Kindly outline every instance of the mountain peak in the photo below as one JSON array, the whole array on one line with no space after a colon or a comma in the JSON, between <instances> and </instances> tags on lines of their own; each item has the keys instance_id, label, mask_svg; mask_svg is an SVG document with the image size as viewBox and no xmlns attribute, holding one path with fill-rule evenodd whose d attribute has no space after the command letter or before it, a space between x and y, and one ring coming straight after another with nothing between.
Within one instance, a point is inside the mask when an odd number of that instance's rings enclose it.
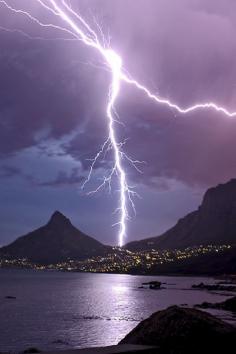
<instances>
[{"instance_id":1,"label":"mountain peak","mask_svg":"<svg viewBox=\"0 0 236 354\"><path fill-rule=\"evenodd\" d=\"M105 246L95 239L85 234L72 225L71 221L59 211L55 211L46 225L44 225L37 229L27 234L20 237L11 244L0 249L0 255L6 255L15 258L26 258L33 263L46 264L51 264L61 262L70 259L78 260L90 258L94 256L104 256L111 248Z\"/></svg>"},{"instance_id":2,"label":"mountain peak","mask_svg":"<svg viewBox=\"0 0 236 354\"><path fill-rule=\"evenodd\" d=\"M56 210L52 215L48 223L48 225L71 225L71 223L69 219L63 214L59 211Z\"/></svg>"}]
</instances>

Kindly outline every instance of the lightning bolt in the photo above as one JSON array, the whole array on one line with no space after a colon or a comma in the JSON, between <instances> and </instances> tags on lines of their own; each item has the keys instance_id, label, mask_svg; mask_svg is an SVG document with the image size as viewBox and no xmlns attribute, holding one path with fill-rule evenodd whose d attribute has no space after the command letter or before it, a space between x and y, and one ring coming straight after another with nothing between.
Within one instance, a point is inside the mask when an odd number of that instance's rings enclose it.
<instances>
[{"instance_id":1,"label":"lightning bolt","mask_svg":"<svg viewBox=\"0 0 236 354\"><path fill-rule=\"evenodd\" d=\"M131 85L140 90L149 98L159 104L164 105L182 114L186 114L199 109L211 109L230 117L236 116L236 112L231 112L227 109L218 105L213 102L198 103L188 107L184 108L173 102L167 99L154 94L144 85L132 78L124 71L121 57L112 49L105 46L99 39L98 35L84 19L80 14L73 10L71 6L64 0L57 1L55 0L34 0L46 10L56 17L61 19L65 26L61 26L51 23L44 23L27 11L10 6L5 0L0 0L0 4L4 5L8 10L20 15L24 15L40 26L49 29L54 29L59 30L71 36L71 39L82 41L86 45L96 50L100 53L111 73L111 82L108 95L108 100L106 110L106 114L108 126L108 138L102 146L100 150L92 161L88 176L83 185L83 187L89 182L95 165L103 154L112 149L114 157L114 163L112 168L108 175L104 177L103 181L92 193L97 192L107 184L111 187L111 181L114 175L117 175L119 183L119 205L116 211L119 212L119 221L115 224L119 225L118 243L120 247L123 245L126 232L126 222L129 218L128 206L130 203L135 212L135 206L132 198L138 195L128 183L125 169L123 165L123 160L126 159L135 168L139 171L138 164L143 162L132 159L124 153L123 148L124 142L119 142L116 135L117 114L115 108L116 101L120 92L121 82ZM20 30L14 30L20 32Z\"/></svg>"}]
</instances>

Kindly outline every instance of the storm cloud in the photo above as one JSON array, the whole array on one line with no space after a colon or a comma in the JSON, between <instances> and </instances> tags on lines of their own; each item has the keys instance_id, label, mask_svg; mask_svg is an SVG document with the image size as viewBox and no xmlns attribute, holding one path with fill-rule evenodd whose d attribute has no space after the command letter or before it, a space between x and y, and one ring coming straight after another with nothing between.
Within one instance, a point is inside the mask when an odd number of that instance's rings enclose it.
<instances>
[{"instance_id":1,"label":"storm cloud","mask_svg":"<svg viewBox=\"0 0 236 354\"><path fill-rule=\"evenodd\" d=\"M93 50L85 47L81 42L69 41L67 34L41 28L24 17L12 14L0 4L0 159L2 188L8 188L9 195L13 192L8 180L4 185L4 179L11 179L19 193L25 188L37 199L38 189L44 194L44 201L46 205L50 194L57 190L63 196L63 188L79 188L89 170L90 163L107 136L105 110L110 81L110 73L105 69L101 57ZM235 83L236 69L235 61L236 51L235 35L236 31L236 3L232 0L116 0L75 0L73 4L75 9L79 10L96 30L101 26L112 47L119 52L123 59L123 64L130 74L149 87L152 91L185 107L200 101L213 101L231 110L235 110L236 87ZM117 102L117 111L124 126L117 123L117 131L120 141L128 137L124 150L133 158L145 161L141 166L141 174L127 164L128 179L142 192L142 201L137 203L137 212L140 218L130 228L133 239L161 232L175 222L177 218L199 204L204 189L236 176L236 164L234 153L236 146L236 120L211 110L201 110L183 115L153 102L135 89L122 83L122 92ZM96 212L91 205L99 202L96 197L91 204L78 193L78 198L83 198L83 204L68 200L65 207L63 197L55 202L55 208L60 210L60 203L68 213L77 208L79 213L83 208L84 220ZM38 17L46 22L55 20L34 2L25 0L21 2L22 8L29 8ZM95 186L112 162L112 157L109 153L106 158L96 165L95 177L90 188ZM113 243L115 231L102 226L103 220L99 219L99 239ZM187 197L178 212L169 213L169 203L177 204L173 189L179 197L179 190ZM8 222L13 216L5 212L2 233L6 234L4 240L11 239L18 233L8 228ZM147 227L145 211L146 203L156 209ZM30 229L50 211L46 207L40 219L35 216L27 224ZM111 206L115 205L116 193L109 199L106 194L98 196ZM95 235L98 221L90 228L84 221L83 228ZM44 39L30 39L15 30L19 29L34 37L43 37ZM16 203L12 201L13 215L21 213ZM11 4L19 8L19 2L11 0ZM18 231L25 230L24 222ZM29 201L24 201L27 210ZM158 212L161 218L156 222ZM1 30L1 26L11 31ZM0 207L4 210L4 202Z\"/></svg>"}]
</instances>

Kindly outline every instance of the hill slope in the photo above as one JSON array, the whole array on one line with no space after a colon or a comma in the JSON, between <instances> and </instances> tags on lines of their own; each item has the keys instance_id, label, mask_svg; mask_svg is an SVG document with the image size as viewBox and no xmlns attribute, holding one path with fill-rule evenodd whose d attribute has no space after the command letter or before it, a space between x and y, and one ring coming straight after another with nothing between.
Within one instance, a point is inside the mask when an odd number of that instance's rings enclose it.
<instances>
[{"instance_id":1,"label":"hill slope","mask_svg":"<svg viewBox=\"0 0 236 354\"><path fill-rule=\"evenodd\" d=\"M84 234L72 225L69 219L59 212L57 210L51 217L51 218L47 224L32 232L19 238L11 244L0 249L0 254L2 254L17 258L27 258L31 261L37 263L48 264L66 260L67 259L85 259L92 256L99 255L103 255L110 247L105 246L93 238Z\"/></svg>"},{"instance_id":2,"label":"hill slope","mask_svg":"<svg viewBox=\"0 0 236 354\"><path fill-rule=\"evenodd\" d=\"M221 184L216 187L208 189L204 196L202 204L198 209L179 220L175 226L160 236L146 239L129 243L125 247L130 250L169 249L180 249L192 246L211 244L232 244L236 243L236 179L232 179L227 184Z\"/></svg>"},{"instance_id":3,"label":"hill slope","mask_svg":"<svg viewBox=\"0 0 236 354\"><path fill-rule=\"evenodd\" d=\"M131 274L161 275L199 275L197 276L204 275L213 276L217 275L236 274L236 248L235 246L222 252L216 253L204 254L197 256L185 259L167 263L159 264L155 264L148 268L140 266L135 267L130 270Z\"/></svg>"}]
</instances>

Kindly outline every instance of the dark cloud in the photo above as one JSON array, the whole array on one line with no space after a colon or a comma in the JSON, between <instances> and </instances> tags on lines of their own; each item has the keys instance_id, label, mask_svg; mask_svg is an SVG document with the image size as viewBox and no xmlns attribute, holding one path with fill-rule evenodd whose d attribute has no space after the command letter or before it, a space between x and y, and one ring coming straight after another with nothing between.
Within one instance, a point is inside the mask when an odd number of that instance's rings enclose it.
<instances>
[{"instance_id":1,"label":"dark cloud","mask_svg":"<svg viewBox=\"0 0 236 354\"><path fill-rule=\"evenodd\" d=\"M0 87L0 153L5 154L15 152L28 147L36 145L38 141L37 136L40 131L47 130L47 137L59 139L82 125L95 111L99 111L104 104L104 99L98 89L105 84L107 74L103 72L102 80L100 72L96 75L97 69L85 63L90 59L91 54L78 43L74 46L71 42L57 41L34 41L0 31L1 44L0 65L1 82ZM93 100L93 106L87 109Z\"/></svg>"},{"instance_id":2,"label":"dark cloud","mask_svg":"<svg viewBox=\"0 0 236 354\"><path fill-rule=\"evenodd\" d=\"M149 123L143 123L134 119L132 127L128 132L130 138L127 143L127 151L132 156L136 156L147 163L142 165L143 174L132 174L132 178L147 184L152 184L156 177L176 179L185 183L191 186L200 186L207 187L216 184L220 182L224 182L236 175L236 163L233 151L236 147L235 143L236 135L236 121L230 118L226 118L221 115L217 115L213 112L200 112L186 116L166 116L166 112L160 111L156 115L157 119L154 123L152 119L152 111L149 116L150 120Z\"/></svg>"},{"instance_id":3,"label":"dark cloud","mask_svg":"<svg viewBox=\"0 0 236 354\"><path fill-rule=\"evenodd\" d=\"M22 174L21 173L21 170L18 168L14 166L2 165L0 168L0 178L7 178L12 177L18 175Z\"/></svg>"},{"instance_id":4,"label":"dark cloud","mask_svg":"<svg viewBox=\"0 0 236 354\"><path fill-rule=\"evenodd\" d=\"M60 187L78 185L82 184L80 183L84 181L84 177L80 175L80 172L78 168L73 168L70 174L64 171L59 171L59 172L56 178L52 180L41 182L36 182L37 186L46 187Z\"/></svg>"}]
</instances>

